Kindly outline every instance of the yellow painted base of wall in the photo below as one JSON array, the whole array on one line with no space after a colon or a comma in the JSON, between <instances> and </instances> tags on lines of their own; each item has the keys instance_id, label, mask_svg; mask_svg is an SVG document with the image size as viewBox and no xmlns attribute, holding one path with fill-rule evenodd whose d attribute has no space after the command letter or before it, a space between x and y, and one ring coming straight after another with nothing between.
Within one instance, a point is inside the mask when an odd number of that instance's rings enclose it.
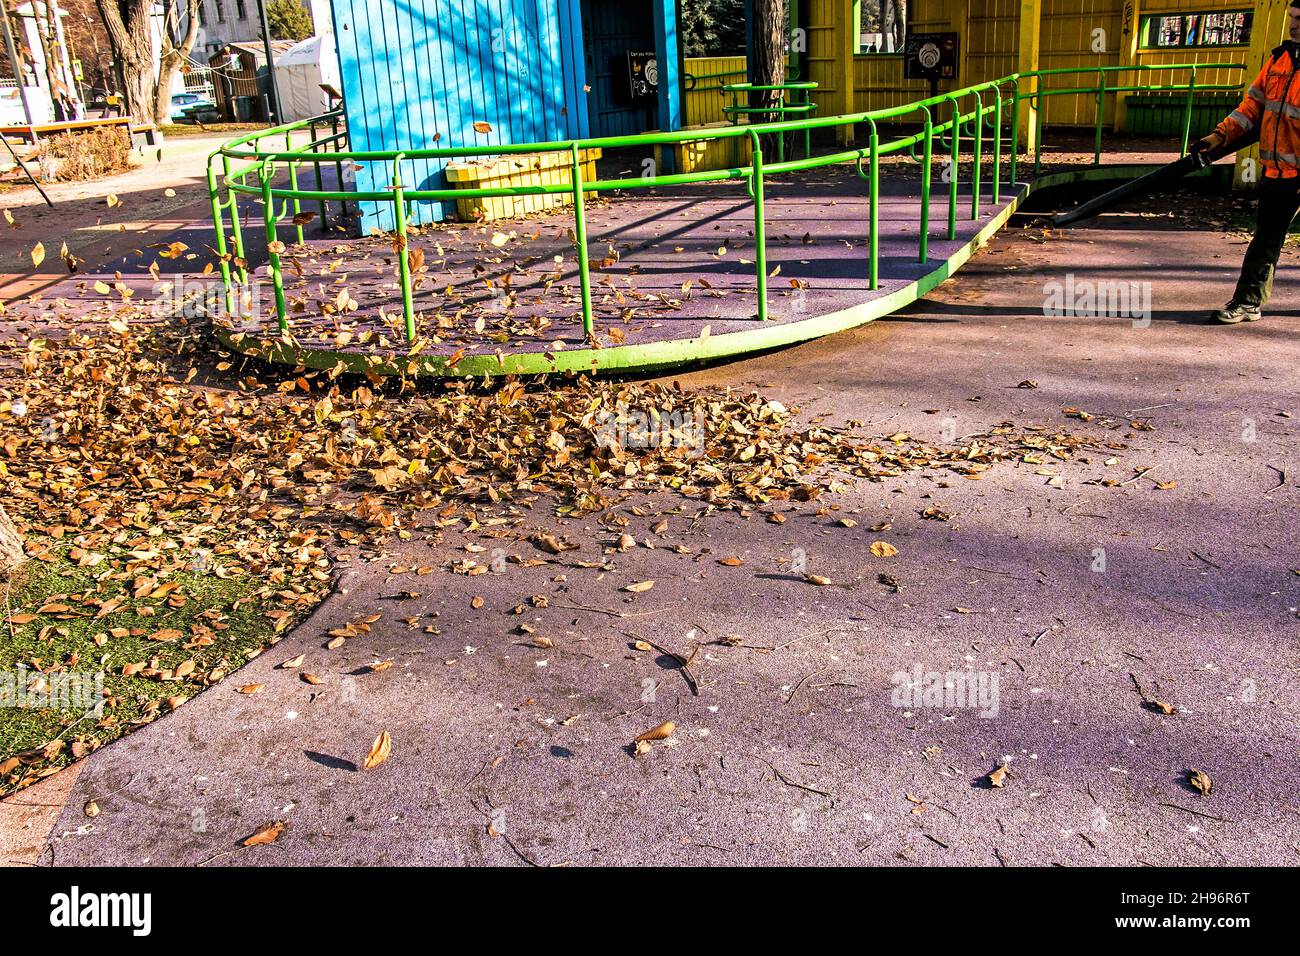
<instances>
[{"instance_id":1,"label":"yellow painted base of wall","mask_svg":"<svg viewBox=\"0 0 1300 956\"><path fill-rule=\"evenodd\" d=\"M550 152L512 155L475 162L453 162L446 167L446 178L453 189L477 189L523 187L542 185L572 185L572 163L568 154ZM566 192L545 194L465 199L456 201L456 216L461 221L476 222L518 217L572 203L574 197ZM603 155L600 148L581 150L582 176L585 182L596 180L596 161ZM587 192L587 198L594 198L597 193Z\"/></svg>"},{"instance_id":2,"label":"yellow painted base of wall","mask_svg":"<svg viewBox=\"0 0 1300 956\"><path fill-rule=\"evenodd\" d=\"M748 137L735 137L727 139L712 139L690 140L675 144L667 144L673 151L675 161L674 172L681 174L748 166L752 155L752 143ZM657 170L664 170L664 145L656 145L654 156ZM723 122L706 124L688 128L683 132L688 132L692 129L710 129L727 127L732 124Z\"/></svg>"}]
</instances>

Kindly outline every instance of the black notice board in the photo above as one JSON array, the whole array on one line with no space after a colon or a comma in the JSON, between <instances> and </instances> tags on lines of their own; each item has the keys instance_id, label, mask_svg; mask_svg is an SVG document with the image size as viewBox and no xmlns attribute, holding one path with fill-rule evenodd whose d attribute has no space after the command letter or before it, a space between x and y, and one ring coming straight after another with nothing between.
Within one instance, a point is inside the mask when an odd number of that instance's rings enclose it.
<instances>
[{"instance_id":1,"label":"black notice board","mask_svg":"<svg viewBox=\"0 0 1300 956\"><path fill-rule=\"evenodd\" d=\"M955 32L939 33L914 33L907 36L903 49L905 78L933 81L948 80L954 81L958 78L960 36Z\"/></svg>"}]
</instances>

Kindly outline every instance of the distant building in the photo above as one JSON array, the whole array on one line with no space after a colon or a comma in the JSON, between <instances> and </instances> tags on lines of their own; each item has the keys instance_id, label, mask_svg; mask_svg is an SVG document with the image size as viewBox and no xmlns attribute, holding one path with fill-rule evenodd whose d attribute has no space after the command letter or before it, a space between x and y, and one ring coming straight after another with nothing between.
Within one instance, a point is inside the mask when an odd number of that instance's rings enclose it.
<instances>
[{"instance_id":1,"label":"distant building","mask_svg":"<svg viewBox=\"0 0 1300 956\"><path fill-rule=\"evenodd\" d=\"M205 61L228 44L261 40L261 24L257 0L200 0L200 28L192 56L194 60ZM300 0L301 5L312 14L317 34L324 29L332 30L329 0Z\"/></svg>"}]
</instances>

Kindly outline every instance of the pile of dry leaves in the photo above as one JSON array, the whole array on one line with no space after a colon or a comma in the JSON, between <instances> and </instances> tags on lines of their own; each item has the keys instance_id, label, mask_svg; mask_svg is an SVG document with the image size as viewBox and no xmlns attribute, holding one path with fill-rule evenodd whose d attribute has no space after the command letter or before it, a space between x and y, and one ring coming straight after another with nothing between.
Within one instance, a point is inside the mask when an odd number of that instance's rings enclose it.
<instances>
[{"instance_id":1,"label":"pile of dry leaves","mask_svg":"<svg viewBox=\"0 0 1300 956\"><path fill-rule=\"evenodd\" d=\"M181 600L175 579L202 564L203 573L258 583L237 602L256 604L271 640L311 609L329 588L334 554L343 549L377 552L428 513L438 527L478 532L542 500L564 515L606 514L627 497L672 491L717 509L745 509L781 501L810 501L855 479L883 480L926 470L976 480L1001 461L1040 465L1071 459L1097 442L1058 431L1005 425L942 447L902 434L862 439L851 429L799 424L796 411L749 391L581 380L558 385L509 380L490 390L463 380L420 391L405 385L340 379L326 373L282 374L224 361L192 333L131 322L124 308L88 316L64 337L0 343L0 492L34 559L70 563L96 583L82 593L60 595L36 614L60 622L108 617L126 606L154 605L160 613ZM262 648L241 649L242 658L208 652L221 625L205 618L182 632L125 632L119 636L160 642L122 671L163 685L122 723L145 723L220 678ZM13 770L33 778L54 768L44 749ZM33 657L47 670L73 666L43 645ZM76 745L93 748L102 738L85 737ZM468 573L449 556L446 569Z\"/></svg>"},{"instance_id":2,"label":"pile of dry leaves","mask_svg":"<svg viewBox=\"0 0 1300 956\"><path fill-rule=\"evenodd\" d=\"M796 411L751 392L728 389L688 390L674 384L580 380L557 387L514 380L488 391L464 380L423 391L336 380L323 373L240 378L226 362L213 371L207 350L170 331L141 337L120 323L111 329L8 346L22 353L0 380L0 486L13 514L52 539L70 542L86 562L114 547L149 553L147 538L160 523L184 523L183 548L207 548L277 586L329 578L324 537L340 531L346 540L400 527L409 513L436 508L445 516L553 498L562 514L590 514L608 508L627 492L669 490L722 507L746 507L779 500L808 500L851 479L880 480L929 469L975 479L1001 460L1038 464L1071 458L1097 440L1039 427L1004 425L945 447L903 434L864 439L845 429L796 423Z\"/></svg>"}]
</instances>

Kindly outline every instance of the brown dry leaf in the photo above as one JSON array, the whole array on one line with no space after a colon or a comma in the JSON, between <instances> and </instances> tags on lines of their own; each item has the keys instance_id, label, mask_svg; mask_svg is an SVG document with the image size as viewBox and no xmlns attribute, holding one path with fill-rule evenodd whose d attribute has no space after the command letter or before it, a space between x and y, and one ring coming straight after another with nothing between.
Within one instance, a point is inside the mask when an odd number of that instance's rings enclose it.
<instances>
[{"instance_id":1,"label":"brown dry leaf","mask_svg":"<svg viewBox=\"0 0 1300 956\"><path fill-rule=\"evenodd\" d=\"M718 563L730 567L738 567L744 565L744 560L738 556L730 556L718 560Z\"/></svg>"},{"instance_id":2,"label":"brown dry leaf","mask_svg":"<svg viewBox=\"0 0 1300 956\"><path fill-rule=\"evenodd\" d=\"M301 654L284 661L277 665L278 669L293 669L298 667L305 661L305 654Z\"/></svg>"},{"instance_id":3,"label":"brown dry leaf","mask_svg":"<svg viewBox=\"0 0 1300 956\"><path fill-rule=\"evenodd\" d=\"M870 550L873 555L880 558L885 558L892 557L898 554L898 549L888 542L882 541L876 541L870 546Z\"/></svg>"},{"instance_id":4,"label":"brown dry leaf","mask_svg":"<svg viewBox=\"0 0 1300 956\"><path fill-rule=\"evenodd\" d=\"M669 738L674 733L676 726L673 721L667 721L647 731L635 738L635 742L645 742L663 740Z\"/></svg>"},{"instance_id":5,"label":"brown dry leaf","mask_svg":"<svg viewBox=\"0 0 1300 956\"><path fill-rule=\"evenodd\" d=\"M286 829L286 822L278 820L263 826L241 843L245 847L269 845L277 841Z\"/></svg>"},{"instance_id":6,"label":"brown dry leaf","mask_svg":"<svg viewBox=\"0 0 1300 956\"><path fill-rule=\"evenodd\" d=\"M44 261L45 255L45 249L42 243L38 241L32 249L30 255L34 267L38 266Z\"/></svg>"},{"instance_id":7,"label":"brown dry leaf","mask_svg":"<svg viewBox=\"0 0 1300 956\"><path fill-rule=\"evenodd\" d=\"M322 683L321 679L314 674L307 672L303 672L299 676L302 681L311 685L318 685Z\"/></svg>"},{"instance_id":8,"label":"brown dry leaf","mask_svg":"<svg viewBox=\"0 0 1300 956\"><path fill-rule=\"evenodd\" d=\"M477 121L473 123L473 128L477 133L486 134L491 132L493 128L490 123L483 121Z\"/></svg>"},{"instance_id":9,"label":"brown dry leaf","mask_svg":"<svg viewBox=\"0 0 1300 956\"><path fill-rule=\"evenodd\" d=\"M1149 702L1151 706L1162 714L1167 715L1171 715L1177 713L1176 707L1164 701L1152 698Z\"/></svg>"},{"instance_id":10,"label":"brown dry leaf","mask_svg":"<svg viewBox=\"0 0 1300 956\"><path fill-rule=\"evenodd\" d=\"M376 767L385 762L390 756L392 745L391 738L388 731L384 730L376 737L364 762L363 767L368 770Z\"/></svg>"},{"instance_id":11,"label":"brown dry leaf","mask_svg":"<svg viewBox=\"0 0 1300 956\"><path fill-rule=\"evenodd\" d=\"M809 583L818 586L828 586L832 584L832 580L828 577L815 574L806 574L804 580Z\"/></svg>"},{"instance_id":12,"label":"brown dry leaf","mask_svg":"<svg viewBox=\"0 0 1300 956\"><path fill-rule=\"evenodd\" d=\"M96 801L91 800L86 802L83 808L83 812L86 817L91 818L97 817L102 812Z\"/></svg>"},{"instance_id":13,"label":"brown dry leaf","mask_svg":"<svg viewBox=\"0 0 1300 956\"><path fill-rule=\"evenodd\" d=\"M1190 769L1187 775L1189 785L1193 787L1202 797L1208 797L1211 792L1213 784L1211 777L1206 772L1196 769Z\"/></svg>"},{"instance_id":14,"label":"brown dry leaf","mask_svg":"<svg viewBox=\"0 0 1300 956\"><path fill-rule=\"evenodd\" d=\"M988 776L988 780L991 787L996 788L1003 788L1007 779L1010 775L1009 765L1001 764L994 769Z\"/></svg>"},{"instance_id":15,"label":"brown dry leaf","mask_svg":"<svg viewBox=\"0 0 1300 956\"><path fill-rule=\"evenodd\" d=\"M635 593L643 593L652 589L655 585L655 580L647 580L626 585L622 590L626 592Z\"/></svg>"},{"instance_id":16,"label":"brown dry leaf","mask_svg":"<svg viewBox=\"0 0 1300 956\"><path fill-rule=\"evenodd\" d=\"M237 689L239 693L246 695L252 695L258 693L264 689L264 685L260 683L250 683Z\"/></svg>"},{"instance_id":17,"label":"brown dry leaf","mask_svg":"<svg viewBox=\"0 0 1300 956\"><path fill-rule=\"evenodd\" d=\"M529 539L537 548L551 554L560 554L568 550L575 550L577 546L561 540L548 533L532 535Z\"/></svg>"}]
</instances>

